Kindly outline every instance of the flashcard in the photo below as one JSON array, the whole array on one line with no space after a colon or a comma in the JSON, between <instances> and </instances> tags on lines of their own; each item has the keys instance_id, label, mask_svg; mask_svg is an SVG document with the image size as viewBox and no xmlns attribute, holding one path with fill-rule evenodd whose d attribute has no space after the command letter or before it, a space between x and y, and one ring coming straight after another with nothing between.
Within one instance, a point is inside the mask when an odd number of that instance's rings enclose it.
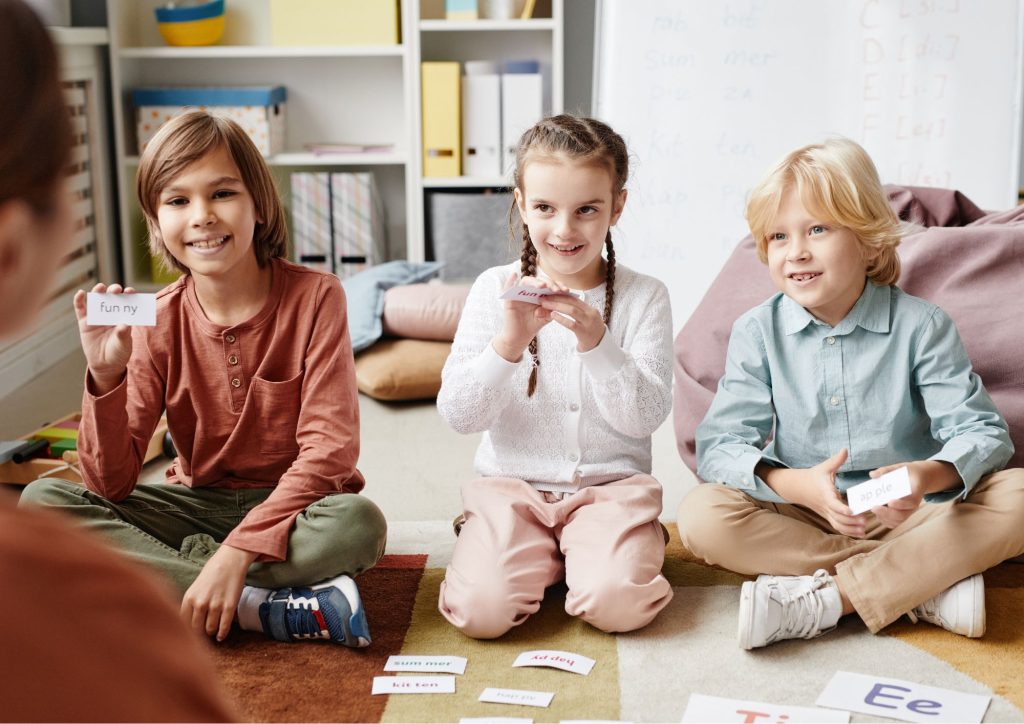
<instances>
[{"instance_id":1,"label":"flashcard","mask_svg":"<svg viewBox=\"0 0 1024 724\"><path fill-rule=\"evenodd\" d=\"M542 707L548 707L554 696L554 692L544 692L524 690L493 688L485 688L477 700L484 702Z\"/></svg>"},{"instance_id":2,"label":"flashcard","mask_svg":"<svg viewBox=\"0 0 1024 724\"><path fill-rule=\"evenodd\" d=\"M587 657L569 652L552 650L536 650L524 652L518 656L513 664L513 667L550 667L588 676L596 661Z\"/></svg>"},{"instance_id":3,"label":"flashcard","mask_svg":"<svg viewBox=\"0 0 1024 724\"><path fill-rule=\"evenodd\" d=\"M815 702L820 706L842 709L912 722L959 722L972 723L981 722L990 703L990 697L963 693L891 678L838 671Z\"/></svg>"},{"instance_id":4,"label":"flashcard","mask_svg":"<svg viewBox=\"0 0 1024 724\"><path fill-rule=\"evenodd\" d=\"M499 298L505 300L509 300L525 302L539 305L542 297L560 293L546 288L540 288L532 286L519 284L503 292ZM582 301L584 298L584 293L571 290L567 293L576 297Z\"/></svg>"},{"instance_id":5,"label":"flashcard","mask_svg":"<svg viewBox=\"0 0 1024 724\"><path fill-rule=\"evenodd\" d=\"M133 326L154 326L156 322L156 295L149 293L119 294L97 293L89 292L87 296L87 311L86 320L89 325L98 326L111 326L122 324Z\"/></svg>"},{"instance_id":6,"label":"flashcard","mask_svg":"<svg viewBox=\"0 0 1024 724\"><path fill-rule=\"evenodd\" d=\"M910 495L912 491L910 486L909 475L906 467L901 467L879 477L851 487L846 492L848 505L855 516L874 507L883 505L892 500Z\"/></svg>"},{"instance_id":7,"label":"flashcard","mask_svg":"<svg viewBox=\"0 0 1024 724\"><path fill-rule=\"evenodd\" d=\"M439 676L377 676L373 678L372 695L383 694L432 694L455 693L455 675L441 675Z\"/></svg>"},{"instance_id":8,"label":"flashcard","mask_svg":"<svg viewBox=\"0 0 1024 724\"><path fill-rule=\"evenodd\" d=\"M455 656L440 656L390 655L384 667L384 671L393 672L446 673L464 675L467 663L467 658Z\"/></svg>"},{"instance_id":9,"label":"flashcard","mask_svg":"<svg viewBox=\"0 0 1024 724\"><path fill-rule=\"evenodd\" d=\"M775 724L780 721L789 724L803 722L841 723L846 724L850 721L850 713L817 708L770 704L695 694L691 694L681 722L686 722Z\"/></svg>"}]
</instances>

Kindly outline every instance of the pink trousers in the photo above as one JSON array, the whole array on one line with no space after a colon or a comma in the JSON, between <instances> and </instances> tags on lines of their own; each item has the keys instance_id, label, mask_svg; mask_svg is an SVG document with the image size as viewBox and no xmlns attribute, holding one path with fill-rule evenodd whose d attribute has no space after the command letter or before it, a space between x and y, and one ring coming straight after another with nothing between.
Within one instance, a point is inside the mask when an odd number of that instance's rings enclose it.
<instances>
[{"instance_id":1,"label":"pink trousers","mask_svg":"<svg viewBox=\"0 0 1024 724\"><path fill-rule=\"evenodd\" d=\"M480 478L463 485L462 492L466 519L439 593L439 610L445 618L464 633L475 638L496 638L524 621L539 608L546 587L564 579L568 589L564 610L607 632L631 631L647 625L672 598L671 586L661 574L665 545L658 518L662 508L662 486L650 475L636 476L566 494L540 492L522 480L506 478Z\"/></svg>"}]
</instances>

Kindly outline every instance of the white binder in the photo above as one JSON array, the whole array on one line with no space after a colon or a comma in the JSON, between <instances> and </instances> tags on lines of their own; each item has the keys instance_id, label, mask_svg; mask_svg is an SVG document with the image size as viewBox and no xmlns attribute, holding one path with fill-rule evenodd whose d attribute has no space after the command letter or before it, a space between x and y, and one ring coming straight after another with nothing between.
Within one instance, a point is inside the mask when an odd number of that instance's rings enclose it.
<instances>
[{"instance_id":1,"label":"white binder","mask_svg":"<svg viewBox=\"0 0 1024 724\"><path fill-rule=\"evenodd\" d=\"M468 74L462 77L462 172L464 176L481 177L493 177L502 174L501 131L501 77L496 74Z\"/></svg>"},{"instance_id":2,"label":"white binder","mask_svg":"<svg viewBox=\"0 0 1024 724\"><path fill-rule=\"evenodd\" d=\"M502 173L510 173L514 163L516 146L522 133L543 118L543 95L542 74L505 74L501 76L502 153Z\"/></svg>"}]
</instances>

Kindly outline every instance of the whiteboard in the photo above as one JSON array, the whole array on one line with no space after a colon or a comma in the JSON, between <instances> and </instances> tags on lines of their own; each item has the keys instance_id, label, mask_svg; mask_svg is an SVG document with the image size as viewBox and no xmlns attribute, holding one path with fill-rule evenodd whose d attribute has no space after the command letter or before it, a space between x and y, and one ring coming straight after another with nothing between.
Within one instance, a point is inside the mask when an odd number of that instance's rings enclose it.
<instances>
[{"instance_id":1,"label":"whiteboard","mask_svg":"<svg viewBox=\"0 0 1024 724\"><path fill-rule=\"evenodd\" d=\"M743 219L745 194L777 160L794 148L840 134L860 142L872 156L884 183L957 188L986 210L1014 206L1020 179L1023 0L604 0L598 12L595 49L595 114L624 136L632 155L627 208L613 233L618 258L629 266L662 279L670 288L675 329L686 321L739 239L749 232Z\"/></svg>"}]
</instances>

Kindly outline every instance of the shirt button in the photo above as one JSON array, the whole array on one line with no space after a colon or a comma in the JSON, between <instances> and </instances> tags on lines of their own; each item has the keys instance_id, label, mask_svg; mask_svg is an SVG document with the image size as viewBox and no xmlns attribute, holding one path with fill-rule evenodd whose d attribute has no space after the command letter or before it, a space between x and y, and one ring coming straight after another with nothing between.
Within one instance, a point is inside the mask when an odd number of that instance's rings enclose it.
<instances>
[{"instance_id":1,"label":"shirt button","mask_svg":"<svg viewBox=\"0 0 1024 724\"><path fill-rule=\"evenodd\" d=\"M835 337L831 336L830 336L826 338L827 343L830 345L834 345L836 341Z\"/></svg>"},{"instance_id":2,"label":"shirt button","mask_svg":"<svg viewBox=\"0 0 1024 724\"><path fill-rule=\"evenodd\" d=\"M228 357L228 361L230 365L235 365L238 363L238 359L236 355L233 354Z\"/></svg>"},{"instance_id":3,"label":"shirt button","mask_svg":"<svg viewBox=\"0 0 1024 724\"><path fill-rule=\"evenodd\" d=\"M224 339L230 344L231 344L235 343L236 339L235 335L231 334L227 334Z\"/></svg>"},{"instance_id":4,"label":"shirt button","mask_svg":"<svg viewBox=\"0 0 1024 724\"><path fill-rule=\"evenodd\" d=\"M233 378L231 381L231 385L236 388L240 388L241 382L239 378Z\"/></svg>"},{"instance_id":5,"label":"shirt button","mask_svg":"<svg viewBox=\"0 0 1024 724\"><path fill-rule=\"evenodd\" d=\"M573 462L577 462L579 459L579 455L574 453L569 456L569 460Z\"/></svg>"},{"instance_id":6,"label":"shirt button","mask_svg":"<svg viewBox=\"0 0 1024 724\"><path fill-rule=\"evenodd\" d=\"M840 402L840 398L836 396L832 396L829 401L832 406L837 406Z\"/></svg>"},{"instance_id":7,"label":"shirt button","mask_svg":"<svg viewBox=\"0 0 1024 724\"><path fill-rule=\"evenodd\" d=\"M569 406L569 410L573 412L577 412L579 409L579 405L576 403L571 403Z\"/></svg>"}]
</instances>

